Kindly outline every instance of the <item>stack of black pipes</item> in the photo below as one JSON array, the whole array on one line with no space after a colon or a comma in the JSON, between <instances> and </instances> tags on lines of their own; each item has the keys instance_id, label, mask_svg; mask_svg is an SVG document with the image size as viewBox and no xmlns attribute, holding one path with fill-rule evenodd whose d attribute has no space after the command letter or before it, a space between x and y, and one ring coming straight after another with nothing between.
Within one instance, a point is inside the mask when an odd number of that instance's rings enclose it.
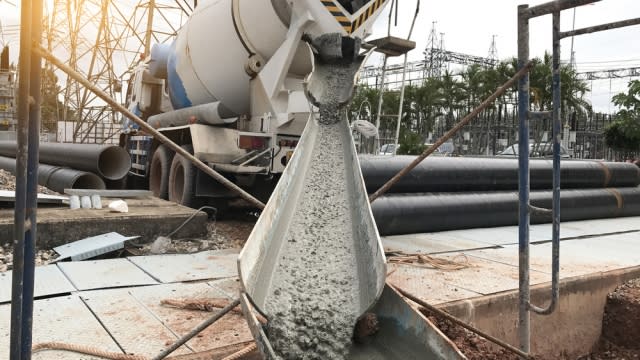
<instances>
[{"instance_id":1,"label":"stack of black pipes","mask_svg":"<svg viewBox=\"0 0 640 360\"><path fill-rule=\"evenodd\" d=\"M131 167L131 159L127 151L118 146L112 145L56 143L40 143L39 149L38 184L62 194L67 189L104 189L109 185L118 186L128 173ZM0 168L15 174L16 170L16 161L17 141L0 141Z\"/></svg>"},{"instance_id":2,"label":"stack of black pipes","mask_svg":"<svg viewBox=\"0 0 640 360\"><path fill-rule=\"evenodd\" d=\"M389 193L372 203L372 210L381 235L408 234L485 227L518 225L518 160L514 158L479 158L429 157L390 189ZM563 160L561 167L561 221L571 221L640 215L640 168L633 164L582 160ZM413 156L364 156L359 159L368 193L374 192L413 160ZM550 210L552 198L552 160L532 159L530 165L531 191L531 206ZM532 212L531 223L551 223L551 216L542 212Z\"/></svg>"}]
</instances>

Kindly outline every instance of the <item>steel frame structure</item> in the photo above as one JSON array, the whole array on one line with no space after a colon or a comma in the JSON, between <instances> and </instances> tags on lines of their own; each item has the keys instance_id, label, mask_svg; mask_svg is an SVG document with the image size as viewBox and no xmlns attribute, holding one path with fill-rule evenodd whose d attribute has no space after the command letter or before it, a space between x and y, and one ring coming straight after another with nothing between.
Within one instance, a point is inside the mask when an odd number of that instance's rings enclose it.
<instances>
[{"instance_id":1,"label":"steel frame structure","mask_svg":"<svg viewBox=\"0 0 640 360\"><path fill-rule=\"evenodd\" d=\"M628 67L630 68L607 69L591 71L578 72L578 79L588 81L621 78L640 77L640 67ZM429 62L426 58L425 60L415 61L407 63L407 77L406 81L410 84L422 84L426 79L432 77L424 74L429 73ZM487 66L493 66L493 61L489 58L484 58L472 55L448 51L444 51L443 54L447 53L451 55L450 57L445 57L449 63L463 65L477 64ZM375 87L380 86L383 66L364 66L360 76L360 83L368 86ZM384 82L389 90L394 90L398 89L403 71L402 64L391 64L386 66L385 72L385 76L390 79ZM481 61L475 59L485 59Z\"/></svg>"},{"instance_id":2,"label":"steel frame structure","mask_svg":"<svg viewBox=\"0 0 640 360\"><path fill-rule=\"evenodd\" d=\"M47 49L63 60L76 71L80 73L112 97L122 99L122 93L126 88L126 82L133 68L150 49L152 43L163 43L169 41L176 33L183 20L192 12L193 8L187 0L140 0L133 3L104 0L55 0L53 6L45 21L45 36ZM46 121L60 121L71 123L73 130L71 138L58 139L58 141L71 142L111 143L116 142L120 127L120 115L70 77L47 64L47 68L54 72L60 79L60 92L59 96L62 109L55 114L61 114L60 118L44 119ZM49 128L55 128L57 124L50 124Z\"/></svg>"},{"instance_id":3,"label":"steel frame structure","mask_svg":"<svg viewBox=\"0 0 640 360\"><path fill-rule=\"evenodd\" d=\"M530 37L529 24L530 19L552 14L552 97L553 101L551 114L553 126L553 192L552 209L539 209L530 205L529 153L530 121L535 121L541 118L541 113L530 111L530 87L528 74L521 78L518 85L519 157L519 301L518 333L520 349L526 353L530 353L530 316L531 312L541 315L548 315L553 313L557 307L559 296L560 228L560 189L561 185L560 168L560 139L562 128L561 107L560 40L567 37L582 35L640 24L640 18L610 23L564 32L560 31L560 15L562 11L597 2L601 0L556 0L536 6L520 5L518 9L518 68L521 69L530 61L529 46ZM552 270L551 299L549 304L543 308L533 305L530 301L529 229L531 212L543 212L552 214Z\"/></svg>"}]
</instances>

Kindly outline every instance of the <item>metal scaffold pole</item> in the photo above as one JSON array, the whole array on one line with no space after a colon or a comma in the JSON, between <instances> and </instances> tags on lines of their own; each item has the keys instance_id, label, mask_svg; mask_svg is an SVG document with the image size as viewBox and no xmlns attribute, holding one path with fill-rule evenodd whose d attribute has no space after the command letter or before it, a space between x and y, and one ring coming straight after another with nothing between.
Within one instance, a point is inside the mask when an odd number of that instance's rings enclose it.
<instances>
[{"instance_id":1,"label":"metal scaffold pole","mask_svg":"<svg viewBox=\"0 0 640 360\"><path fill-rule=\"evenodd\" d=\"M42 0L22 0L21 5L21 22L19 67L18 116L16 160L16 184L14 218L13 262L10 344L10 360L31 359L32 333L33 301L35 258L37 190L40 105L41 60L39 56L33 55L31 49L34 42L40 44L42 16Z\"/></svg>"},{"instance_id":2,"label":"metal scaffold pole","mask_svg":"<svg viewBox=\"0 0 640 360\"><path fill-rule=\"evenodd\" d=\"M530 353L531 349L530 316L531 312L541 315L550 315L558 308L559 294L561 201L560 197L561 183L560 168L561 159L560 152L562 125L561 112L562 106L561 89L560 42L563 38L636 25L640 25L640 18L631 19L564 32L560 31L561 11L597 2L601 0L557 0L531 7L524 5L518 6L518 65L521 69L529 60L529 19L552 14L552 84L553 160L553 192L552 209L540 209L532 207L529 200L530 187L529 180L529 121L541 118L542 113L530 111L529 76L521 77L518 89L519 147L519 311L518 331L520 348L524 353ZM544 309L530 303L529 254L529 228L531 211L543 211L551 214L553 219L552 234L552 267L551 296L549 304Z\"/></svg>"},{"instance_id":3,"label":"metal scaffold pole","mask_svg":"<svg viewBox=\"0 0 640 360\"><path fill-rule=\"evenodd\" d=\"M530 314L528 310L529 300L529 227L530 218L529 207L529 120L528 116L529 108L529 73L519 79L518 92L519 150L519 258L519 306L518 329L520 350L526 353L530 352ZM523 68L525 63L529 60L529 19L524 15L524 11L528 9L528 5L520 5L518 9L518 67Z\"/></svg>"}]
</instances>

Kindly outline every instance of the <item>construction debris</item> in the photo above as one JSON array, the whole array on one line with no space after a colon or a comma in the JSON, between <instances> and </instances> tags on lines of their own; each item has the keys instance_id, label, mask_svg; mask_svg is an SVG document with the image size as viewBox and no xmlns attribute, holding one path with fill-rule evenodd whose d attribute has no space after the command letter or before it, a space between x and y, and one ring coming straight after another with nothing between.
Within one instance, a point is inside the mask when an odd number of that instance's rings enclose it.
<instances>
[{"instance_id":1,"label":"construction debris","mask_svg":"<svg viewBox=\"0 0 640 360\"><path fill-rule=\"evenodd\" d=\"M469 262L467 257L463 254L458 255L452 260L445 259L423 254L417 254L419 253L411 254L405 253L401 251L386 252L387 260L389 263L393 263L440 270L451 271L464 269L469 267ZM455 261L459 258L462 261Z\"/></svg>"},{"instance_id":2,"label":"construction debris","mask_svg":"<svg viewBox=\"0 0 640 360\"><path fill-rule=\"evenodd\" d=\"M191 310L205 311L210 312L219 310L224 308L232 302L228 299L224 298L210 298L208 299L165 299L161 301L161 305L163 305L180 309ZM239 306L235 307L231 311L239 314L243 314Z\"/></svg>"},{"instance_id":3,"label":"construction debris","mask_svg":"<svg viewBox=\"0 0 640 360\"><path fill-rule=\"evenodd\" d=\"M112 212L123 213L127 213L128 211L128 206L126 202L122 200L116 200L109 203L108 207L111 211Z\"/></svg>"},{"instance_id":4,"label":"construction debris","mask_svg":"<svg viewBox=\"0 0 640 360\"><path fill-rule=\"evenodd\" d=\"M13 269L13 250L10 245L0 246L0 273L8 271ZM47 265L53 262L56 257L56 253L52 250L40 250L36 252L36 257L35 261L37 266Z\"/></svg>"},{"instance_id":5,"label":"construction debris","mask_svg":"<svg viewBox=\"0 0 640 360\"><path fill-rule=\"evenodd\" d=\"M0 169L0 190L10 190L15 191L16 187L16 180L14 175L9 172L5 170ZM52 195L60 195L60 194L42 186L38 186L38 193Z\"/></svg>"},{"instance_id":6,"label":"construction debris","mask_svg":"<svg viewBox=\"0 0 640 360\"><path fill-rule=\"evenodd\" d=\"M61 256L55 260L58 261L69 258L73 261L79 261L105 254L118 250L123 249L126 241L138 238L138 236L130 237L126 237L115 232L92 237L76 241L71 243L56 247L53 250Z\"/></svg>"}]
</instances>

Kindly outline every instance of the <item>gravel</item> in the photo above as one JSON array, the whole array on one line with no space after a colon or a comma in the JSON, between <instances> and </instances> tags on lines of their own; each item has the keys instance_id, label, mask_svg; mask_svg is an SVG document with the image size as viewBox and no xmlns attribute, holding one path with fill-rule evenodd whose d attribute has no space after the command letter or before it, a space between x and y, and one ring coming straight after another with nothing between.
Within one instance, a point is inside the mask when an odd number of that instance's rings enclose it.
<instances>
[{"instance_id":1,"label":"gravel","mask_svg":"<svg viewBox=\"0 0 640 360\"><path fill-rule=\"evenodd\" d=\"M9 172L5 170L0 169L0 190L8 190L15 191L16 184L16 180L14 176ZM60 195L60 194L47 188L42 186L38 186L38 192L42 194L55 195Z\"/></svg>"},{"instance_id":2,"label":"gravel","mask_svg":"<svg viewBox=\"0 0 640 360\"><path fill-rule=\"evenodd\" d=\"M13 265L13 250L11 246L7 245L3 246L0 246L0 273L5 272L12 269ZM38 250L36 253L36 266L46 265L50 263L57 257L57 253L52 250Z\"/></svg>"}]
</instances>

